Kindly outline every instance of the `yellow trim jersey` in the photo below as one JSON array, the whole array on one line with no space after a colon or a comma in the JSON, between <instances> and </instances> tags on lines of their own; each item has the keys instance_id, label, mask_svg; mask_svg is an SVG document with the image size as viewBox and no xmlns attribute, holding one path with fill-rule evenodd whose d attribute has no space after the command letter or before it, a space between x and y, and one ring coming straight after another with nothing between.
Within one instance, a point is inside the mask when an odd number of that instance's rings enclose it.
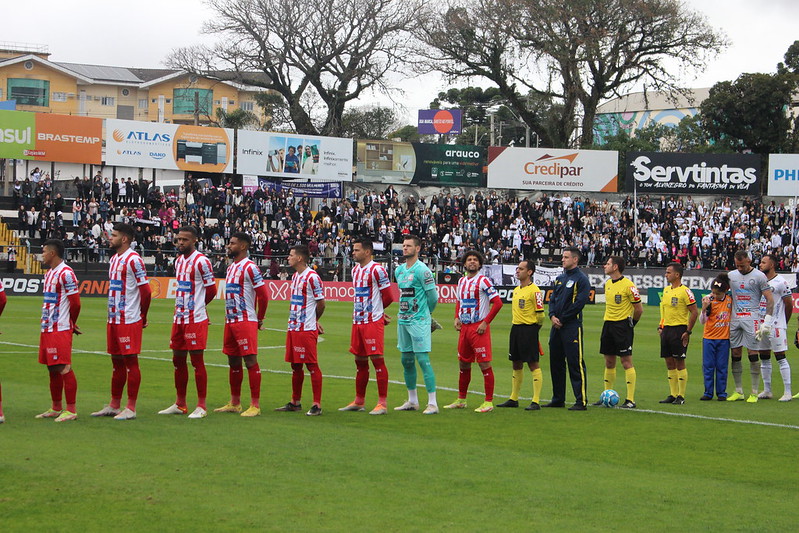
<instances>
[{"instance_id":1,"label":"yellow trim jersey","mask_svg":"<svg viewBox=\"0 0 799 533\"><path fill-rule=\"evenodd\" d=\"M689 305L696 305L696 301L691 290L683 284L674 289L670 284L664 289L660 304L660 313L661 317L660 326L672 326L687 325L689 321Z\"/></svg>"},{"instance_id":2,"label":"yellow trim jersey","mask_svg":"<svg viewBox=\"0 0 799 533\"><path fill-rule=\"evenodd\" d=\"M512 324L539 324L543 325L544 301L544 296L541 290L535 283L532 283L524 287L518 286L514 288L512 295Z\"/></svg>"},{"instance_id":3,"label":"yellow trim jersey","mask_svg":"<svg viewBox=\"0 0 799 533\"><path fill-rule=\"evenodd\" d=\"M620 321L625 320L633 315L633 304L637 304L641 302L639 291L635 285L629 278L623 277L616 280L608 279L605 284L605 296L606 302L604 318L605 321Z\"/></svg>"}]
</instances>

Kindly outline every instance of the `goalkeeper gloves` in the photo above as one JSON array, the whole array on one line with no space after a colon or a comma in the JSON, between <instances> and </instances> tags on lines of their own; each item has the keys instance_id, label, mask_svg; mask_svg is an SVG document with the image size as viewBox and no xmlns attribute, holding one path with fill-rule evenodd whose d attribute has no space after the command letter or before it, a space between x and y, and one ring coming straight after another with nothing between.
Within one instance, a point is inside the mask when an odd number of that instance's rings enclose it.
<instances>
[{"instance_id":1,"label":"goalkeeper gloves","mask_svg":"<svg viewBox=\"0 0 799 533\"><path fill-rule=\"evenodd\" d=\"M771 333L773 326L774 318L770 315L766 315L763 322L760 327L756 334L756 340L761 341L768 338Z\"/></svg>"}]
</instances>

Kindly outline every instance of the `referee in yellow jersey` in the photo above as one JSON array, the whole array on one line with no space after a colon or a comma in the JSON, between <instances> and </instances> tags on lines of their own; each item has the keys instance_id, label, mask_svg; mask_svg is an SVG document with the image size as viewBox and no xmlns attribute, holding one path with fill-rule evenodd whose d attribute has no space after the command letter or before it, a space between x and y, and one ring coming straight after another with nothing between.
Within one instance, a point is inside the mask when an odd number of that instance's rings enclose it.
<instances>
[{"instance_id":1,"label":"referee in yellow jersey","mask_svg":"<svg viewBox=\"0 0 799 533\"><path fill-rule=\"evenodd\" d=\"M683 265L673 261L666 266L666 280L668 284L664 289L660 304L660 314L661 318L658 330L661 340L661 356L667 365L670 394L658 403L681 405L685 403L685 394L687 382L687 371L685 363L687 348L692 331L698 316L698 312L695 299L691 290L682 284Z\"/></svg>"},{"instance_id":2,"label":"referee in yellow jersey","mask_svg":"<svg viewBox=\"0 0 799 533\"><path fill-rule=\"evenodd\" d=\"M542 373L539 363L541 352L539 337L539 333L544 321L544 300L542 290L532 281L535 268L530 260L522 260L516 268L516 276L519 281L519 286L515 287L512 294L512 323L509 342L509 358L512 363L513 370L512 381L512 389L509 400L496 407L519 407L518 399L523 379L524 372L523 367L526 362L532 374L533 386L532 402L525 410L540 410L540 396L542 388Z\"/></svg>"},{"instance_id":3,"label":"referee in yellow jersey","mask_svg":"<svg viewBox=\"0 0 799 533\"><path fill-rule=\"evenodd\" d=\"M605 358L604 383L605 390L615 388L617 358L620 358L625 372L626 390L626 398L620 408L631 409L636 407L634 399L636 380L636 373L632 360L632 351L634 335L634 328L642 316L643 308L638 289L630 279L622 276L626 265L624 259L618 256L610 256L604 266L604 272L609 278L605 284L605 298L606 302L603 326L600 341L600 352ZM592 405L603 405L600 399Z\"/></svg>"}]
</instances>

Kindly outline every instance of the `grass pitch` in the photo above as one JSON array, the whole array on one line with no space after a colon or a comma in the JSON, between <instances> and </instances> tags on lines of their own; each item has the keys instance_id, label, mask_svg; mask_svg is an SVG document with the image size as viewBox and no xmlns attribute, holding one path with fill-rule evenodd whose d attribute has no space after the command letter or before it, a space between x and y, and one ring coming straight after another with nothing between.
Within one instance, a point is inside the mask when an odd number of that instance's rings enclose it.
<instances>
[{"instance_id":1,"label":"grass pitch","mask_svg":"<svg viewBox=\"0 0 799 533\"><path fill-rule=\"evenodd\" d=\"M304 530L429 531L736 531L793 530L799 519L795 450L799 429L799 402L702 402L700 335L695 335L688 353L688 394L685 406L662 406L656 402L668 394L665 366L658 356L656 308L647 307L637 330L634 360L638 373L637 411L590 407L589 412L501 410L479 415L470 409L431 416L390 410L406 398L393 323L386 331L387 363L391 380L388 417L336 411L353 399L355 367L348 352L351 304L330 303L322 322L327 332L320 347L320 367L325 375L322 417L270 411L290 398L290 375L283 357L287 303L271 302L259 357L263 373L262 416L254 419L212 413L203 421L154 414L175 400L168 346L172 301L155 300L144 336L138 419L130 422L90 418L89 413L108 402L111 368L105 349L105 299L84 298L80 322L84 334L75 340L74 366L79 384L77 422L60 424L32 418L49 406L48 372L36 362L40 298L12 297L0 322L0 372L7 423L0 426L0 527L4 531L300 531ZM446 329L434 333L432 359L437 378L441 406L455 399L458 376L451 305L441 305L434 314ZM223 304L214 301L208 353L209 409L228 400L226 359L221 353ZM589 399L595 400L601 391L603 361L597 351L603 305L588 307L585 333ZM509 393L511 370L505 355L511 310L507 305L492 326L498 404ZM474 370L469 406L481 403L482 376ZM544 357L544 399L550 396L548 357ZM367 410L376 402L376 384L369 383ZM303 406L310 407L310 381L306 378ZM527 372L522 394L529 398L532 383ZM781 396L782 382L775 368L774 391ZM624 397L623 371L619 365L617 387ZM190 376L189 403L196 397ZM427 400L420 376L420 402Z\"/></svg>"}]
</instances>

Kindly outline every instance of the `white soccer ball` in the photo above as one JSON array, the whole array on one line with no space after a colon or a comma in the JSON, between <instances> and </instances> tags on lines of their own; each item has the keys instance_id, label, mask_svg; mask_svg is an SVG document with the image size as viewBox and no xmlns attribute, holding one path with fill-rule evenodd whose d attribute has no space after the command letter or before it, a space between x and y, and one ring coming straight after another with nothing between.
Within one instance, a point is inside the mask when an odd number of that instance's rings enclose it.
<instances>
[{"instance_id":1,"label":"white soccer ball","mask_svg":"<svg viewBox=\"0 0 799 533\"><path fill-rule=\"evenodd\" d=\"M611 389L607 389L602 392L600 398L602 404L606 407L615 407L619 403L620 397L616 391Z\"/></svg>"}]
</instances>

